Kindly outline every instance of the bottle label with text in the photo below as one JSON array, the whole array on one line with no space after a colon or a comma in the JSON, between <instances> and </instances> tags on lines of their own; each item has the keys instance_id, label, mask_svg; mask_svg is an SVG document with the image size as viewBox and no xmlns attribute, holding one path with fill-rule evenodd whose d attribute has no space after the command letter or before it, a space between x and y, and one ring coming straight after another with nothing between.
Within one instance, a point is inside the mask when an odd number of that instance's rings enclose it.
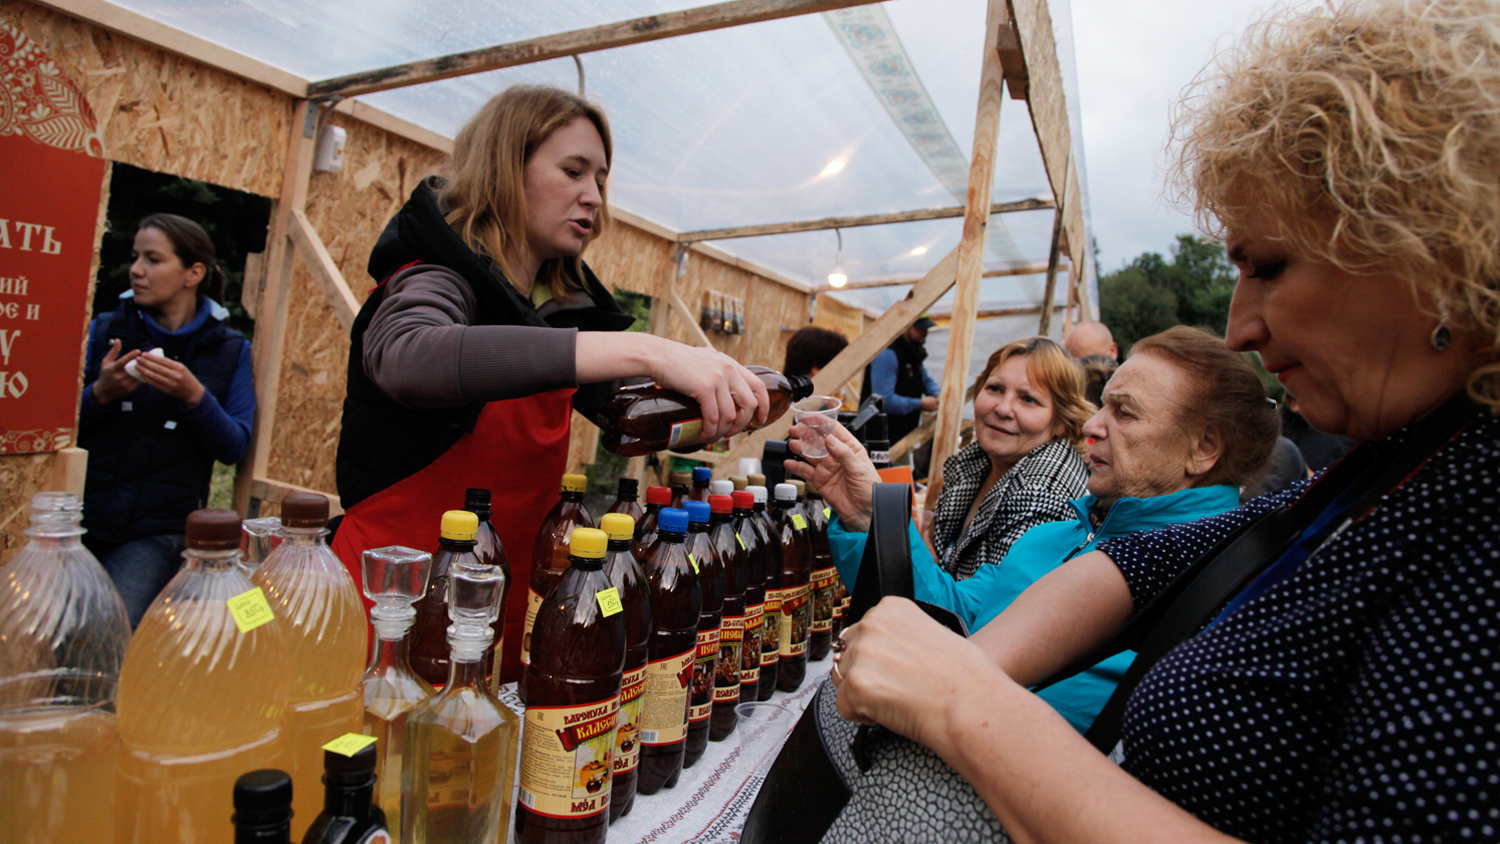
<instances>
[{"instance_id":1,"label":"bottle label with text","mask_svg":"<svg viewBox=\"0 0 1500 844\"><path fill-rule=\"evenodd\" d=\"M831 567L814 571L812 575L813 603L812 632L831 632L835 610L834 606L837 601L835 594L835 586L837 579L837 568Z\"/></svg>"},{"instance_id":2,"label":"bottle label with text","mask_svg":"<svg viewBox=\"0 0 1500 844\"><path fill-rule=\"evenodd\" d=\"M645 745L669 745L685 740L690 689L694 668L695 647L663 660L650 662L647 667L640 724L641 743Z\"/></svg>"},{"instance_id":3,"label":"bottle label with text","mask_svg":"<svg viewBox=\"0 0 1500 844\"><path fill-rule=\"evenodd\" d=\"M722 627L716 627L710 630L698 631L695 664L692 686L692 705L689 712L689 721L700 721L709 717L712 710L713 690L716 668L719 655L719 644Z\"/></svg>"},{"instance_id":4,"label":"bottle label with text","mask_svg":"<svg viewBox=\"0 0 1500 844\"><path fill-rule=\"evenodd\" d=\"M719 645L719 651L713 695L713 701L736 701L739 697L741 654L743 644L745 616L725 616L722 623Z\"/></svg>"},{"instance_id":5,"label":"bottle label with text","mask_svg":"<svg viewBox=\"0 0 1500 844\"><path fill-rule=\"evenodd\" d=\"M703 425L701 418L674 423L670 426L667 447L671 448L685 442L696 442L700 437Z\"/></svg>"},{"instance_id":6,"label":"bottle label with text","mask_svg":"<svg viewBox=\"0 0 1500 844\"><path fill-rule=\"evenodd\" d=\"M520 802L533 812L553 818L581 818L593 816L608 809L611 790L611 773L620 698L616 696L582 705L551 707L531 705L525 709L520 768Z\"/></svg>"},{"instance_id":7,"label":"bottle label with text","mask_svg":"<svg viewBox=\"0 0 1500 844\"><path fill-rule=\"evenodd\" d=\"M758 683L762 651L761 641L764 618L764 603L747 607L741 653L740 676L742 684Z\"/></svg>"},{"instance_id":8,"label":"bottle label with text","mask_svg":"<svg viewBox=\"0 0 1500 844\"><path fill-rule=\"evenodd\" d=\"M810 593L809 583L800 586L782 590L783 594L780 606L779 655L783 657L795 657L806 653L808 634L811 620Z\"/></svg>"},{"instance_id":9,"label":"bottle label with text","mask_svg":"<svg viewBox=\"0 0 1500 844\"><path fill-rule=\"evenodd\" d=\"M533 590L528 589L528 604L524 622L523 635L520 651L520 660L523 665L530 665L531 661L530 657L532 632L539 609L544 601L544 597Z\"/></svg>"},{"instance_id":10,"label":"bottle label with text","mask_svg":"<svg viewBox=\"0 0 1500 844\"><path fill-rule=\"evenodd\" d=\"M762 628L762 653L761 666L774 665L778 659L780 648L780 635L781 625L780 620L782 597L786 590L776 589L767 589L763 607L764 617Z\"/></svg>"},{"instance_id":11,"label":"bottle label with text","mask_svg":"<svg viewBox=\"0 0 1500 844\"><path fill-rule=\"evenodd\" d=\"M612 769L616 775L629 772L638 767L640 752L640 724L644 701L644 695L647 667L643 666L635 670L624 672L622 683L615 750Z\"/></svg>"}]
</instances>

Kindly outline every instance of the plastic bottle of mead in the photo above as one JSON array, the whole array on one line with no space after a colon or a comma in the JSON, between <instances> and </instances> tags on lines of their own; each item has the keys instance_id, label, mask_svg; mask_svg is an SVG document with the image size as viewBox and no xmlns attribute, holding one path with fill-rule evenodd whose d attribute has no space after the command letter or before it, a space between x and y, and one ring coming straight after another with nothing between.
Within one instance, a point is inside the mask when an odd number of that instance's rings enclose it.
<instances>
[{"instance_id":1,"label":"plastic bottle of mead","mask_svg":"<svg viewBox=\"0 0 1500 844\"><path fill-rule=\"evenodd\" d=\"M641 456L665 449L707 444L702 435L702 409L691 398L654 384L628 386L616 391L592 418L602 429L600 443L610 451L628 457ZM749 370L759 377L769 391L770 405L765 425L783 416L794 402L811 395L813 387L811 379L799 376L787 376L762 366L749 366Z\"/></svg>"},{"instance_id":2,"label":"plastic bottle of mead","mask_svg":"<svg viewBox=\"0 0 1500 844\"><path fill-rule=\"evenodd\" d=\"M421 704L408 715L402 772L401 841L405 844L435 844L503 841L509 822L520 721L508 708L496 700L483 679L483 656L494 640L491 625L498 616L505 578L498 568L459 562L451 568L448 576L450 625L447 633L451 649L448 682L439 693ZM449 511L443 515L443 531L457 533L475 530L475 515L465 511Z\"/></svg>"},{"instance_id":3,"label":"plastic bottle of mead","mask_svg":"<svg viewBox=\"0 0 1500 844\"><path fill-rule=\"evenodd\" d=\"M391 829L400 831L401 772L407 716L415 707L433 695L434 689L411 669L408 633L417 615L411 604L426 593L432 558L426 553L398 545L364 551L362 559L365 596L376 602L369 615L376 638L362 683L364 698L364 734L376 737L376 804L385 812Z\"/></svg>"},{"instance_id":4,"label":"plastic bottle of mead","mask_svg":"<svg viewBox=\"0 0 1500 844\"><path fill-rule=\"evenodd\" d=\"M535 647L528 667L530 698L526 707L520 770L520 796L516 816L517 838L523 844L603 844L606 836L623 667L626 653L626 628L622 601L604 568L608 540L605 531L579 527L570 538L570 567L539 609L534 627Z\"/></svg>"},{"instance_id":5,"label":"plastic bottle of mead","mask_svg":"<svg viewBox=\"0 0 1500 844\"><path fill-rule=\"evenodd\" d=\"M618 480L617 498L605 512L623 514L631 517L633 523L639 522L644 514L641 506L638 502L639 494L639 482L636 478L623 477Z\"/></svg>"},{"instance_id":6,"label":"plastic bottle of mead","mask_svg":"<svg viewBox=\"0 0 1500 844\"><path fill-rule=\"evenodd\" d=\"M647 503L642 516L635 524L632 550L639 561L651 544L655 541L658 515L662 508L670 505L671 491L666 487L652 486L647 488L646 499Z\"/></svg>"},{"instance_id":7,"label":"plastic bottle of mead","mask_svg":"<svg viewBox=\"0 0 1500 844\"><path fill-rule=\"evenodd\" d=\"M781 545L767 509L768 494L765 485L752 483L746 490L753 494L754 502L751 523L764 550L765 578L763 582L763 623L761 629L761 655L759 671L757 700L768 701L776 689L779 665L780 619L781 596L780 589L780 571L782 562ZM764 480L763 476L751 475L751 481Z\"/></svg>"},{"instance_id":8,"label":"plastic bottle of mead","mask_svg":"<svg viewBox=\"0 0 1500 844\"><path fill-rule=\"evenodd\" d=\"M601 526L609 538L604 570L620 597L625 618L626 650L621 689L621 698L612 771L613 780L610 807L610 823L628 813L634 804L640 755L640 719L644 703L644 691L652 624L649 589L644 572L631 549L634 526L627 515L612 513L602 517Z\"/></svg>"},{"instance_id":9,"label":"plastic bottle of mead","mask_svg":"<svg viewBox=\"0 0 1500 844\"><path fill-rule=\"evenodd\" d=\"M808 640L809 660L818 661L827 657L831 646L833 621L835 613L836 581L838 576L827 537L827 519L821 511L822 499L815 496L814 488L802 481L795 481L800 496L799 508L804 517L811 551L810 563L811 569L810 581L811 625Z\"/></svg>"},{"instance_id":10,"label":"plastic bottle of mead","mask_svg":"<svg viewBox=\"0 0 1500 844\"><path fill-rule=\"evenodd\" d=\"M758 700L762 640L765 618L764 612L766 556L765 545L754 521L754 494L748 490L740 490L733 493L733 518L730 526L734 533L735 543L744 547L745 616L740 665L740 701L749 702Z\"/></svg>"},{"instance_id":11,"label":"plastic bottle of mead","mask_svg":"<svg viewBox=\"0 0 1500 844\"><path fill-rule=\"evenodd\" d=\"M709 739L721 742L735 730L737 723L736 707L739 703L741 654L744 640L744 629L746 617L747 549L735 536L733 525L733 502L730 494L712 494L710 498L710 538L722 564L724 596L718 660L713 685L713 708L710 723ZM715 481L729 486L729 481Z\"/></svg>"},{"instance_id":12,"label":"plastic bottle of mead","mask_svg":"<svg viewBox=\"0 0 1500 844\"><path fill-rule=\"evenodd\" d=\"M776 486L775 497L771 510L775 532L774 541L779 542L782 551L778 587L780 601L779 658L777 688L784 692L794 692L799 688L806 674L808 637L811 621L810 593L811 549L806 519L798 507L797 490L793 484L783 483Z\"/></svg>"},{"instance_id":13,"label":"plastic bottle of mead","mask_svg":"<svg viewBox=\"0 0 1500 844\"><path fill-rule=\"evenodd\" d=\"M568 566L568 539L577 527L595 527L595 523L582 502L587 482L584 474L563 474L560 499L544 519L534 543L528 590L528 602L520 651L521 671L518 693L523 703L529 699L529 680L526 668L530 663L531 640L536 613L546 597L561 579Z\"/></svg>"},{"instance_id":14,"label":"plastic bottle of mead","mask_svg":"<svg viewBox=\"0 0 1500 844\"><path fill-rule=\"evenodd\" d=\"M681 509L688 498L691 490L692 474L691 470L675 470L669 474L669 483L671 494L670 507Z\"/></svg>"},{"instance_id":15,"label":"plastic bottle of mead","mask_svg":"<svg viewBox=\"0 0 1500 844\"><path fill-rule=\"evenodd\" d=\"M318 493L290 493L281 501L282 541L251 578L261 588L284 629L289 660L288 708L285 721L291 756L289 772L297 786L294 793L292 835L300 840L321 807L321 795L315 786L324 771L324 744L347 733L362 731L364 706L361 679L366 661L365 613L358 589L346 569L326 544L329 501Z\"/></svg>"},{"instance_id":16,"label":"plastic bottle of mead","mask_svg":"<svg viewBox=\"0 0 1500 844\"><path fill-rule=\"evenodd\" d=\"M81 543L82 500L75 494L45 491L32 497L28 544L0 572L0 802L0 841L27 844L113 840L116 750L116 689L131 630L124 606L104 568Z\"/></svg>"},{"instance_id":17,"label":"plastic bottle of mead","mask_svg":"<svg viewBox=\"0 0 1500 844\"><path fill-rule=\"evenodd\" d=\"M513 581L506 551L497 531L491 520L491 507L492 493L489 489L468 488L463 509L474 513L478 520L474 551L482 564L496 566L505 573L506 586L502 591L502 607L506 606L510 585ZM501 668L500 661L503 650L504 620L499 617L492 626L495 636L495 644L486 655L485 672L492 691L497 693L501 684Z\"/></svg>"},{"instance_id":18,"label":"plastic bottle of mead","mask_svg":"<svg viewBox=\"0 0 1500 844\"><path fill-rule=\"evenodd\" d=\"M234 783L242 773L261 768L286 769L289 757L284 725L291 671L284 626L266 603L262 592L238 568L241 522L233 510L200 510L189 515L185 527L185 565L150 606L131 642L121 674L118 709L121 747L116 779L116 844L156 844L160 842L228 842L233 834L230 824Z\"/></svg>"},{"instance_id":19,"label":"plastic bottle of mead","mask_svg":"<svg viewBox=\"0 0 1500 844\"><path fill-rule=\"evenodd\" d=\"M413 605L417 613L414 628L411 634L410 659L415 673L435 688L439 688L448 680L450 647L446 639L450 616L447 603L449 592L448 575L454 565L486 565L478 550L482 523L473 511L447 511L457 513L468 512L472 518L458 516L440 521L439 551L433 558L426 594ZM497 620L492 626L493 637L485 658L487 678L502 624ZM498 569L504 582L501 587L502 597L508 590L509 578L503 569Z\"/></svg>"},{"instance_id":20,"label":"plastic bottle of mead","mask_svg":"<svg viewBox=\"0 0 1500 844\"><path fill-rule=\"evenodd\" d=\"M689 519L686 547L690 564L698 574L702 599L696 639L697 645L692 683L688 730L683 767L690 768L706 750L713 706L713 694L718 661L725 591L723 562L709 535L710 504L702 501L690 500L685 504Z\"/></svg>"},{"instance_id":21,"label":"plastic bottle of mead","mask_svg":"<svg viewBox=\"0 0 1500 844\"><path fill-rule=\"evenodd\" d=\"M640 728L642 748L637 785L638 793L649 795L676 784L681 771L687 732L687 718L702 597L699 580L688 559L684 543L688 520L686 510L663 508L658 523L658 539L642 559L652 611L652 628Z\"/></svg>"},{"instance_id":22,"label":"plastic bottle of mead","mask_svg":"<svg viewBox=\"0 0 1500 844\"><path fill-rule=\"evenodd\" d=\"M691 471L692 486L687 499L707 503L710 492L710 485L712 477L712 470L706 467L696 467Z\"/></svg>"}]
</instances>

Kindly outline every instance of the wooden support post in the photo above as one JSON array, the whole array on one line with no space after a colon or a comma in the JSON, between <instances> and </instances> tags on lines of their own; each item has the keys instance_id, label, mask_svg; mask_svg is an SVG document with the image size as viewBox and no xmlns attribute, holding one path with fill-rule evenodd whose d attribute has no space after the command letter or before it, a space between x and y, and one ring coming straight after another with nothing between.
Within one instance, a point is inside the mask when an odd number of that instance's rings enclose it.
<instances>
[{"instance_id":1,"label":"wooden support post","mask_svg":"<svg viewBox=\"0 0 1500 844\"><path fill-rule=\"evenodd\" d=\"M360 306L335 263L302 208L294 208L291 212L290 234L298 255L309 270L327 299L330 306L346 331L351 329Z\"/></svg>"},{"instance_id":2,"label":"wooden support post","mask_svg":"<svg viewBox=\"0 0 1500 844\"><path fill-rule=\"evenodd\" d=\"M1064 312L1063 335L1065 338L1075 323L1074 308L1077 303L1078 287L1076 274L1070 271L1068 275L1066 303Z\"/></svg>"},{"instance_id":3,"label":"wooden support post","mask_svg":"<svg viewBox=\"0 0 1500 844\"><path fill-rule=\"evenodd\" d=\"M934 423L930 421L921 425L907 434L891 446L889 454L892 462L897 461L918 445L931 439L934 432Z\"/></svg>"},{"instance_id":4,"label":"wooden support post","mask_svg":"<svg viewBox=\"0 0 1500 844\"><path fill-rule=\"evenodd\" d=\"M1011 26L1005 0L989 0L986 22L986 32L962 239L958 248L957 286L935 428L930 478L940 475L945 460L957 450L970 360L972 353L974 325L986 245L985 240L997 147L1000 111L1004 90L1003 70L998 47L1001 29ZM930 499L928 509L935 508L936 499Z\"/></svg>"},{"instance_id":5,"label":"wooden support post","mask_svg":"<svg viewBox=\"0 0 1500 844\"><path fill-rule=\"evenodd\" d=\"M1065 166L1064 189L1058 198L1054 218L1054 224L1050 247L1046 280L1038 334L1045 336L1049 334L1056 288L1056 281L1067 209L1067 201L1068 189L1071 185L1073 170L1070 156Z\"/></svg>"},{"instance_id":6,"label":"wooden support post","mask_svg":"<svg viewBox=\"0 0 1500 844\"><path fill-rule=\"evenodd\" d=\"M261 478L256 478L250 484L250 491L251 497L263 502L279 504L289 492L310 492L326 496L330 503L330 517L344 513L339 496L335 494L308 488L297 485Z\"/></svg>"},{"instance_id":7,"label":"wooden support post","mask_svg":"<svg viewBox=\"0 0 1500 844\"><path fill-rule=\"evenodd\" d=\"M78 447L65 447L58 450L54 455L51 478L47 490L73 493L80 496L84 495L88 454L88 450Z\"/></svg>"},{"instance_id":8,"label":"wooden support post","mask_svg":"<svg viewBox=\"0 0 1500 844\"><path fill-rule=\"evenodd\" d=\"M257 407L249 448L238 468L235 485L235 507L243 515L247 513L252 492L251 480L266 478L270 458L284 344L287 331L287 313L295 253L290 232L295 224L294 211L301 211L305 205L310 176L317 122L316 113L307 100L298 100L294 108L287 148L281 193L274 209L268 234L265 266L267 271L266 283L257 307L258 321L255 341L252 345L252 361Z\"/></svg>"}]
</instances>

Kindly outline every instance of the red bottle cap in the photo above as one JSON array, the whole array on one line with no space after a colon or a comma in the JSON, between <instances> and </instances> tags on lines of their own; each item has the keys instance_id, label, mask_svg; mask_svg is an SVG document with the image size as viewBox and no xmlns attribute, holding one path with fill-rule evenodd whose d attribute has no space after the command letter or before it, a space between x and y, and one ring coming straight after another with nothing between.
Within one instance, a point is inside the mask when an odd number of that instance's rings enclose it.
<instances>
[{"instance_id":1,"label":"red bottle cap","mask_svg":"<svg viewBox=\"0 0 1500 844\"><path fill-rule=\"evenodd\" d=\"M712 513L722 513L726 514L732 511L733 502L731 496L720 494L709 496L709 503Z\"/></svg>"},{"instance_id":2,"label":"red bottle cap","mask_svg":"<svg viewBox=\"0 0 1500 844\"><path fill-rule=\"evenodd\" d=\"M664 505L670 505L672 494L670 488L659 486L651 486L647 488L646 500L647 504Z\"/></svg>"},{"instance_id":3,"label":"red bottle cap","mask_svg":"<svg viewBox=\"0 0 1500 844\"><path fill-rule=\"evenodd\" d=\"M743 490L733 492L732 497L733 505L735 509L753 509L754 503L754 497L753 493Z\"/></svg>"}]
</instances>

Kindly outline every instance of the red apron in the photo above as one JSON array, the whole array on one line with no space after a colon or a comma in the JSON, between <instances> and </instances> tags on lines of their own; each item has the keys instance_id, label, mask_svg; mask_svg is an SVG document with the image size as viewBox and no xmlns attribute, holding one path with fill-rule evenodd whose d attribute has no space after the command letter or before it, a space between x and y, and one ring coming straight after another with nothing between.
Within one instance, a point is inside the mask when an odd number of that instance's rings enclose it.
<instances>
[{"instance_id":1,"label":"red apron","mask_svg":"<svg viewBox=\"0 0 1500 844\"><path fill-rule=\"evenodd\" d=\"M365 550L392 545L402 545L436 554L441 516L444 511L462 508L467 487L492 489L492 520L505 549L510 566L501 669L502 683L519 679L519 653L527 605L533 543L541 523L558 498L558 487L567 461L573 389L562 389L524 398L486 403L472 433L466 434L429 466L364 500L346 512L331 547L358 583L362 583L360 554Z\"/></svg>"}]
</instances>

